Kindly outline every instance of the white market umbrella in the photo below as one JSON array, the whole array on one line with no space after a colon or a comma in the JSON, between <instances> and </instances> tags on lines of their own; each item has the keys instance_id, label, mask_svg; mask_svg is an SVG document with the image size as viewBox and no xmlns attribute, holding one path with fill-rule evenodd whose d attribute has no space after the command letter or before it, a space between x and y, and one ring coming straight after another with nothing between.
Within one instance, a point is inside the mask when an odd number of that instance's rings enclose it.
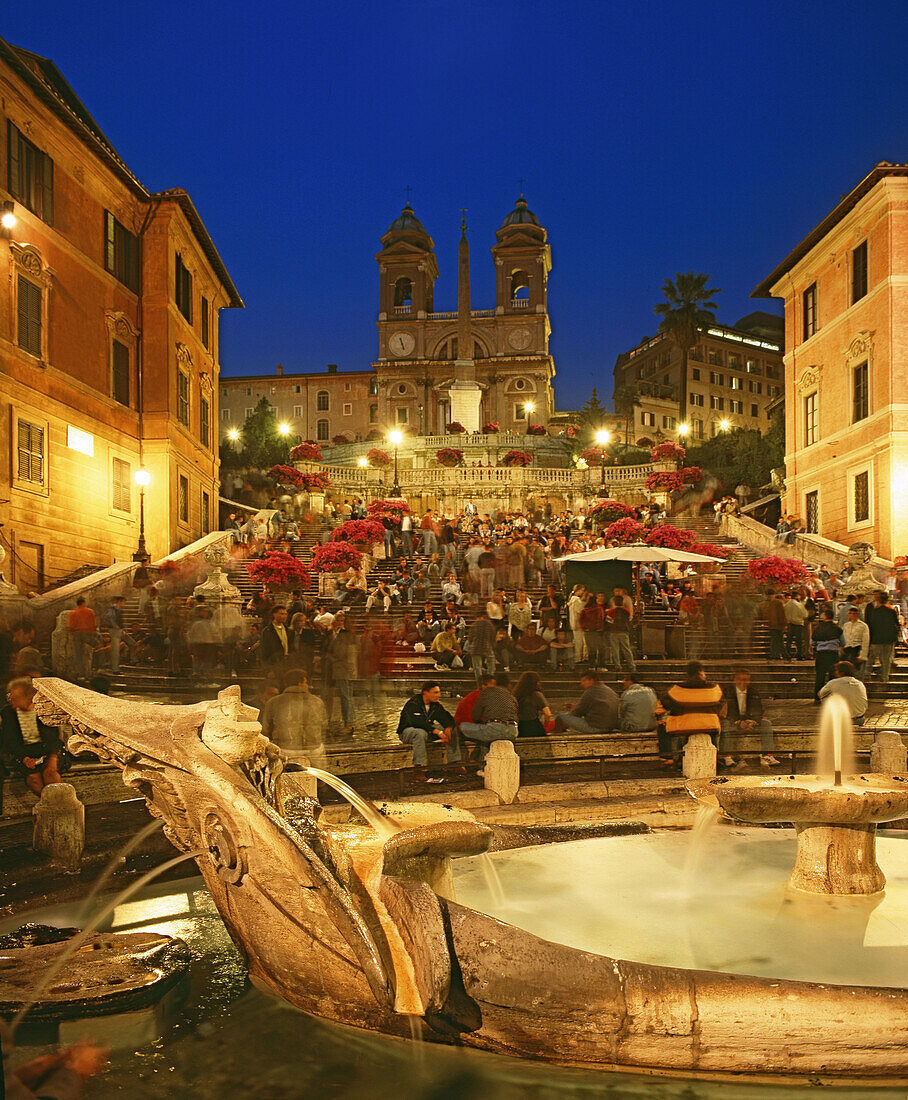
<instances>
[{"instance_id":1,"label":"white market umbrella","mask_svg":"<svg viewBox=\"0 0 908 1100\"><path fill-rule=\"evenodd\" d=\"M562 562L568 561L589 562L614 560L643 563L648 562L721 563L723 559L680 550L648 545L643 543L635 543L626 545L576 553L557 559Z\"/></svg>"}]
</instances>

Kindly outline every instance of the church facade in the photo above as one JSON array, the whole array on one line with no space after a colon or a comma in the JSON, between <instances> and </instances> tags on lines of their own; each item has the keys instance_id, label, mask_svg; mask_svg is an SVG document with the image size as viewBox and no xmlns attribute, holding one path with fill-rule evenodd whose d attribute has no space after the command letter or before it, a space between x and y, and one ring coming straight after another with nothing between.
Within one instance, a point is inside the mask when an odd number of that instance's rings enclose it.
<instances>
[{"instance_id":1,"label":"church facade","mask_svg":"<svg viewBox=\"0 0 908 1100\"><path fill-rule=\"evenodd\" d=\"M496 273L496 300L492 308L472 310L469 276L470 264L466 227L462 228L459 256L458 311L436 312L433 295L438 274L434 242L408 203L381 239L382 249L376 256L380 277L377 358L373 364L377 377L377 407L372 410L373 424L382 431L411 429L423 434L443 434L452 419L465 423L471 412L477 427L496 421L502 431L525 432L529 424L548 424L555 411L552 382L556 368L548 349L551 327L547 304L547 282L552 260L546 232L522 195L497 232L491 251Z\"/></svg>"}]
</instances>

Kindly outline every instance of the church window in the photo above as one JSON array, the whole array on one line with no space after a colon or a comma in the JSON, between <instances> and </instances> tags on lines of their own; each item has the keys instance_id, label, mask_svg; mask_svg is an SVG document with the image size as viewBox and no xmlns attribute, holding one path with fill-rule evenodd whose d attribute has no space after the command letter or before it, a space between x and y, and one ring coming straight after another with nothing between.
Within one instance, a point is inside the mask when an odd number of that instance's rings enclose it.
<instances>
[{"instance_id":1,"label":"church window","mask_svg":"<svg viewBox=\"0 0 908 1100\"><path fill-rule=\"evenodd\" d=\"M370 396L375 396L378 392L378 381L377 377L371 377L369 384L369 392Z\"/></svg>"},{"instance_id":2,"label":"church window","mask_svg":"<svg viewBox=\"0 0 908 1100\"><path fill-rule=\"evenodd\" d=\"M407 388L405 384L399 384L397 388L397 393L400 395L405 395L407 391Z\"/></svg>"},{"instance_id":3,"label":"church window","mask_svg":"<svg viewBox=\"0 0 908 1100\"><path fill-rule=\"evenodd\" d=\"M521 421L526 419L526 411L525 404L521 403L515 406L515 412L514 416L515 420Z\"/></svg>"},{"instance_id":4,"label":"church window","mask_svg":"<svg viewBox=\"0 0 908 1100\"><path fill-rule=\"evenodd\" d=\"M369 423L376 423L378 418L378 404L371 404L369 408Z\"/></svg>"},{"instance_id":5,"label":"church window","mask_svg":"<svg viewBox=\"0 0 908 1100\"><path fill-rule=\"evenodd\" d=\"M343 403L343 415L347 416L352 415L352 403Z\"/></svg>"},{"instance_id":6,"label":"church window","mask_svg":"<svg viewBox=\"0 0 908 1100\"><path fill-rule=\"evenodd\" d=\"M407 407L398 407L396 410L396 422L400 425L404 425L408 423L408 411Z\"/></svg>"},{"instance_id":7,"label":"church window","mask_svg":"<svg viewBox=\"0 0 908 1100\"><path fill-rule=\"evenodd\" d=\"M318 391L317 396L317 411L329 411L329 396L328 391Z\"/></svg>"},{"instance_id":8,"label":"church window","mask_svg":"<svg viewBox=\"0 0 908 1100\"><path fill-rule=\"evenodd\" d=\"M326 419L321 419L317 421L317 441L327 441L329 437L329 421Z\"/></svg>"},{"instance_id":9,"label":"church window","mask_svg":"<svg viewBox=\"0 0 908 1100\"><path fill-rule=\"evenodd\" d=\"M402 277L397 279L395 283L394 300L395 309L401 312L409 312L412 308L412 282L410 278L406 277Z\"/></svg>"},{"instance_id":10,"label":"church window","mask_svg":"<svg viewBox=\"0 0 908 1100\"><path fill-rule=\"evenodd\" d=\"M528 303L529 297L529 280L527 272L522 269L514 269L511 274L510 281L510 298L512 302L524 304Z\"/></svg>"},{"instance_id":11,"label":"church window","mask_svg":"<svg viewBox=\"0 0 908 1100\"><path fill-rule=\"evenodd\" d=\"M524 379L520 378L515 381L515 390L522 390L526 388L526 383Z\"/></svg>"}]
</instances>

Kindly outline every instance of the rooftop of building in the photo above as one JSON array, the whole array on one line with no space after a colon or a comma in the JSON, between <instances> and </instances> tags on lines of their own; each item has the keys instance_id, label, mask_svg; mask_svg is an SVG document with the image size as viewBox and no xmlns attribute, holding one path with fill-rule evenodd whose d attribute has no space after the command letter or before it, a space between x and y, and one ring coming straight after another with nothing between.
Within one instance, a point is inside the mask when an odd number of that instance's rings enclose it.
<instances>
[{"instance_id":1,"label":"rooftop of building","mask_svg":"<svg viewBox=\"0 0 908 1100\"><path fill-rule=\"evenodd\" d=\"M702 335L754 348L779 353L783 352L784 319L760 310L747 315L733 325L724 325L717 323L709 327ZM671 338L664 334L658 333L652 337L644 337L637 346L618 355L614 369L618 369L633 359ZM770 332L777 334L777 339L765 339Z\"/></svg>"},{"instance_id":2,"label":"rooftop of building","mask_svg":"<svg viewBox=\"0 0 908 1100\"><path fill-rule=\"evenodd\" d=\"M517 201L513 210L507 215L502 224L502 228L506 226L521 224L531 224L535 226L540 226L541 224L537 216L529 208L522 192Z\"/></svg>"},{"instance_id":3,"label":"rooftop of building","mask_svg":"<svg viewBox=\"0 0 908 1100\"><path fill-rule=\"evenodd\" d=\"M95 152L138 198L150 202L173 200L179 205L209 262L227 293L230 308L244 308L244 304L203 222L187 192L179 188L151 193L131 171L52 60L15 46L0 38L0 57L32 90L35 95L78 137Z\"/></svg>"},{"instance_id":4,"label":"rooftop of building","mask_svg":"<svg viewBox=\"0 0 908 1100\"><path fill-rule=\"evenodd\" d=\"M323 379L337 377L349 379L353 377L374 377L375 371L371 368L348 370L340 370L336 364L329 364L321 370L305 371L286 371L282 364L278 364L273 373L264 374L236 375L227 375L221 374L219 381L221 385L228 385L232 383L267 382L281 381L290 382L301 379L314 378Z\"/></svg>"},{"instance_id":5,"label":"rooftop of building","mask_svg":"<svg viewBox=\"0 0 908 1100\"><path fill-rule=\"evenodd\" d=\"M882 180L888 177L908 177L908 164L881 161L849 192L840 201L833 209L751 293L752 298L772 298L771 288L806 255Z\"/></svg>"}]
</instances>

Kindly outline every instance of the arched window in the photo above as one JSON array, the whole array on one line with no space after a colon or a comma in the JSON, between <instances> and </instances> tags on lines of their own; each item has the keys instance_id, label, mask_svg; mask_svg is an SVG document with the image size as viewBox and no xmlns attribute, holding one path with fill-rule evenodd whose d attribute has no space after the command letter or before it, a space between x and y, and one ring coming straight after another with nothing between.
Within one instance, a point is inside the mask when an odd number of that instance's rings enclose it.
<instances>
[{"instance_id":1,"label":"arched window","mask_svg":"<svg viewBox=\"0 0 908 1100\"><path fill-rule=\"evenodd\" d=\"M370 380L369 385L369 392L370 396L375 396L378 392L378 381L377 377L373 376Z\"/></svg>"},{"instance_id":2,"label":"arched window","mask_svg":"<svg viewBox=\"0 0 908 1100\"><path fill-rule=\"evenodd\" d=\"M412 306L412 282L410 278L406 277L399 277L395 283L394 306L399 309L403 308L410 309Z\"/></svg>"},{"instance_id":3,"label":"arched window","mask_svg":"<svg viewBox=\"0 0 908 1100\"><path fill-rule=\"evenodd\" d=\"M317 441L327 441L329 438L329 421L326 419L321 419L317 421Z\"/></svg>"},{"instance_id":4,"label":"arched window","mask_svg":"<svg viewBox=\"0 0 908 1100\"><path fill-rule=\"evenodd\" d=\"M318 391L317 396L317 411L321 412L329 410L329 395L328 391Z\"/></svg>"},{"instance_id":5,"label":"arched window","mask_svg":"<svg viewBox=\"0 0 908 1100\"><path fill-rule=\"evenodd\" d=\"M529 298L529 278L527 272L523 269L514 269L511 274L510 281L510 300L515 301L527 302Z\"/></svg>"}]
</instances>

